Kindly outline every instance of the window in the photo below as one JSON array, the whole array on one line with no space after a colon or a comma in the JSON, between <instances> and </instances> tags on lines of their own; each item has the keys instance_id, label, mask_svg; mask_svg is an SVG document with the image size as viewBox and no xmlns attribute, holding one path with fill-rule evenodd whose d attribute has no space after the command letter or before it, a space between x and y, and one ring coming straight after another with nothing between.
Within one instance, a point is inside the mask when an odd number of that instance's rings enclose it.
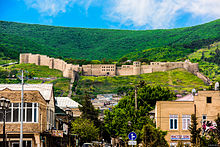
<instances>
[{"instance_id":1,"label":"window","mask_svg":"<svg viewBox=\"0 0 220 147\"><path fill-rule=\"evenodd\" d=\"M191 122L191 115L182 115L182 129L184 130L188 130L189 127Z\"/></svg>"},{"instance_id":2,"label":"window","mask_svg":"<svg viewBox=\"0 0 220 147\"><path fill-rule=\"evenodd\" d=\"M23 106L23 122L38 122L38 103L24 103ZM7 110L6 115L6 122L20 122L21 120L21 112L20 108L21 104L19 103L11 103L10 108L9 106L9 110ZM3 116L1 112L0 115L0 122L3 121Z\"/></svg>"},{"instance_id":3,"label":"window","mask_svg":"<svg viewBox=\"0 0 220 147\"><path fill-rule=\"evenodd\" d=\"M177 130L178 128L178 115L170 115L170 130Z\"/></svg>"},{"instance_id":4,"label":"window","mask_svg":"<svg viewBox=\"0 0 220 147\"><path fill-rule=\"evenodd\" d=\"M212 97L207 97L207 103L212 103Z\"/></svg>"},{"instance_id":5,"label":"window","mask_svg":"<svg viewBox=\"0 0 220 147\"><path fill-rule=\"evenodd\" d=\"M208 115L204 114L202 116L202 122L206 121L207 120L207 116Z\"/></svg>"}]
</instances>

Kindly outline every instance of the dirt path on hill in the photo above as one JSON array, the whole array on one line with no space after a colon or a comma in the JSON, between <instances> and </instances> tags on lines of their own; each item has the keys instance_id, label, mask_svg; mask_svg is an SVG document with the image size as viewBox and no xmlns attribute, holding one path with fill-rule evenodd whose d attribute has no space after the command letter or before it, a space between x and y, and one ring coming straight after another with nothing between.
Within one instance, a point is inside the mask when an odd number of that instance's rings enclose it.
<instances>
[{"instance_id":1,"label":"dirt path on hill","mask_svg":"<svg viewBox=\"0 0 220 147\"><path fill-rule=\"evenodd\" d=\"M170 70L168 73L169 80L168 83L169 85L173 85L171 74Z\"/></svg>"}]
</instances>

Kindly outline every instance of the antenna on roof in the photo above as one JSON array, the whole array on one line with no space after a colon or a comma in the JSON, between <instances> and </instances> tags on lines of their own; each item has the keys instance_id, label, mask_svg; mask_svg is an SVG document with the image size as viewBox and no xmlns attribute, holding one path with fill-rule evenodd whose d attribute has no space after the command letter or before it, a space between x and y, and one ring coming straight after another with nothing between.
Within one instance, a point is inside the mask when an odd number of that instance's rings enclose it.
<instances>
[{"instance_id":1,"label":"antenna on roof","mask_svg":"<svg viewBox=\"0 0 220 147\"><path fill-rule=\"evenodd\" d=\"M194 89L192 89L192 93L194 97L195 96L196 90Z\"/></svg>"},{"instance_id":2,"label":"antenna on roof","mask_svg":"<svg viewBox=\"0 0 220 147\"><path fill-rule=\"evenodd\" d=\"M216 82L215 85L215 89L216 91L219 90L219 82Z\"/></svg>"}]
</instances>

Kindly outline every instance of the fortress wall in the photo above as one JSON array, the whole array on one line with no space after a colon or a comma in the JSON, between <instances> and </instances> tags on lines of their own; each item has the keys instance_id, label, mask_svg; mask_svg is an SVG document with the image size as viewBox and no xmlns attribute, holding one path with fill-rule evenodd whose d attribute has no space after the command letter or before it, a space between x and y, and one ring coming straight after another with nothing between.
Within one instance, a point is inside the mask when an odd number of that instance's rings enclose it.
<instances>
[{"instance_id":1,"label":"fortress wall","mask_svg":"<svg viewBox=\"0 0 220 147\"><path fill-rule=\"evenodd\" d=\"M48 56L44 55L40 55L40 65L49 66L50 64L50 58Z\"/></svg>"},{"instance_id":2,"label":"fortress wall","mask_svg":"<svg viewBox=\"0 0 220 147\"><path fill-rule=\"evenodd\" d=\"M133 64L133 75L140 75L141 73L141 62L137 61L134 61Z\"/></svg>"},{"instance_id":3,"label":"fortress wall","mask_svg":"<svg viewBox=\"0 0 220 147\"><path fill-rule=\"evenodd\" d=\"M49 67L50 69L54 69L54 58L50 58L49 63Z\"/></svg>"},{"instance_id":4,"label":"fortress wall","mask_svg":"<svg viewBox=\"0 0 220 147\"><path fill-rule=\"evenodd\" d=\"M141 65L141 74L148 73L152 73L153 71L152 72L152 67L149 65Z\"/></svg>"},{"instance_id":5,"label":"fortress wall","mask_svg":"<svg viewBox=\"0 0 220 147\"><path fill-rule=\"evenodd\" d=\"M196 75L197 77L203 80L203 82L207 83L205 84L210 84L210 79L202 74L203 73L197 72Z\"/></svg>"},{"instance_id":6,"label":"fortress wall","mask_svg":"<svg viewBox=\"0 0 220 147\"><path fill-rule=\"evenodd\" d=\"M88 75L92 75L92 68L91 64L87 65L82 65L82 71L83 75L87 76Z\"/></svg>"},{"instance_id":7,"label":"fortress wall","mask_svg":"<svg viewBox=\"0 0 220 147\"><path fill-rule=\"evenodd\" d=\"M186 69L190 72L194 74L198 72L199 71L198 64L199 63L193 63L189 62L191 63L185 63L185 69Z\"/></svg>"},{"instance_id":8,"label":"fortress wall","mask_svg":"<svg viewBox=\"0 0 220 147\"><path fill-rule=\"evenodd\" d=\"M116 65L114 64L95 64L91 66L92 68L92 75L101 76L108 75L115 76L116 74Z\"/></svg>"},{"instance_id":9,"label":"fortress wall","mask_svg":"<svg viewBox=\"0 0 220 147\"><path fill-rule=\"evenodd\" d=\"M59 71L64 71L65 69L66 64L63 60L59 59L54 59L54 69L61 70Z\"/></svg>"},{"instance_id":10,"label":"fortress wall","mask_svg":"<svg viewBox=\"0 0 220 147\"><path fill-rule=\"evenodd\" d=\"M72 65L72 69L75 71L79 72L80 70L80 66L78 65L74 65L70 64Z\"/></svg>"},{"instance_id":11,"label":"fortress wall","mask_svg":"<svg viewBox=\"0 0 220 147\"><path fill-rule=\"evenodd\" d=\"M28 53L24 53L20 54L20 63L19 61L20 65L22 63L29 63L29 56L32 54Z\"/></svg>"},{"instance_id":12,"label":"fortress wall","mask_svg":"<svg viewBox=\"0 0 220 147\"><path fill-rule=\"evenodd\" d=\"M125 68L118 67L117 70L116 74L120 76L124 76L133 75L133 67ZM132 66L133 66L133 65L132 64Z\"/></svg>"},{"instance_id":13,"label":"fortress wall","mask_svg":"<svg viewBox=\"0 0 220 147\"><path fill-rule=\"evenodd\" d=\"M29 60L28 58L29 62L30 63L34 63L32 64L40 65L40 55L38 54L32 54L30 55L29 56Z\"/></svg>"},{"instance_id":14,"label":"fortress wall","mask_svg":"<svg viewBox=\"0 0 220 147\"><path fill-rule=\"evenodd\" d=\"M101 72L101 66L102 65L98 64L93 65L92 63L91 68L91 74L97 76L101 76L102 75ZM104 75L104 74L103 73L103 75Z\"/></svg>"},{"instance_id":15,"label":"fortress wall","mask_svg":"<svg viewBox=\"0 0 220 147\"><path fill-rule=\"evenodd\" d=\"M151 62L150 65L141 65L141 63L137 61L134 61L133 65L123 65L120 67L116 68L116 64L104 64L82 65L82 68L78 65L67 64L66 62L60 59L49 58L48 56L44 55L35 54L27 53L22 53L24 54L20 54L20 63L33 63L37 65L42 65L49 66L49 68L59 70L63 72L63 76L66 77L74 79L75 77L75 71L78 71L76 72L82 71L83 75L89 75L102 76L109 75L113 76L118 75L139 75L145 73L150 73L160 71L165 71L177 68L184 68L188 71L194 74L205 82L209 84L210 80L202 74L197 71L199 71L198 64L199 63L191 63L188 59L184 62Z\"/></svg>"}]
</instances>

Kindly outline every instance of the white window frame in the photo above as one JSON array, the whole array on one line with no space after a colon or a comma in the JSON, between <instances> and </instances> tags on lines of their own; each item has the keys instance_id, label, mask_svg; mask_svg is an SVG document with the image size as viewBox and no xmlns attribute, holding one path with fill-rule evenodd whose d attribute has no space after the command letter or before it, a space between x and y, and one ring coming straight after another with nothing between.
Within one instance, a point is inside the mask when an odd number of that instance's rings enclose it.
<instances>
[{"instance_id":1,"label":"white window frame","mask_svg":"<svg viewBox=\"0 0 220 147\"><path fill-rule=\"evenodd\" d=\"M182 115L182 130L188 130L191 124L191 115ZM184 121L186 124L187 125L184 125Z\"/></svg>"},{"instance_id":2,"label":"white window frame","mask_svg":"<svg viewBox=\"0 0 220 147\"><path fill-rule=\"evenodd\" d=\"M172 130L178 130L178 115L169 115L169 129ZM171 128L171 119L173 122L173 128ZM176 129L175 126L175 119L177 123L176 125Z\"/></svg>"},{"instance_id":3,"label":"white window frame","mask_svg":"<svg viewBox=\"0 0 220 147\"><path fill-rule=\"evenodd\" d=\"M39 122L39 103L34 103L32 103L32 109L31 107L32 111L32 120L31 122L27 122L27 105L28 104L24 103L24 107L23 108L25 111L25 118L23 120L24 123L37 123ZM17 103L20 105L18 107L14 107L14 104L16 103L11 103L10 110L11 108L11 121L6 121L6 123L20 123L21 119L20 121L21 113L21 109L20 107L21 103ZM13 121L14 109L14 108L18 108L18 121L16 122ZM36 108L36 122L34 120L34 109ZM36 106L35 108L34 105L36 104Z\"/></svg>"}]
</instances>

